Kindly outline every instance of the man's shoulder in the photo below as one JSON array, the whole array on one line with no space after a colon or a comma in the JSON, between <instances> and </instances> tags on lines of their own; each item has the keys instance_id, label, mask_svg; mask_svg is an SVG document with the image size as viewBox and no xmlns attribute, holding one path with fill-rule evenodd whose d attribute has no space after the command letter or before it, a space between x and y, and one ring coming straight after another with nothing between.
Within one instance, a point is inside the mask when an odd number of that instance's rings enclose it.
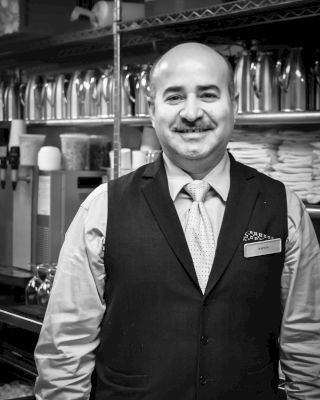
<instances>
[{"instance_id":1,"label":"man's shoulder","mask_svg":"<svg viewBox=\"0 0 320 400\"><path fill-rule=\"evenodd\" d=\"M108 191L108 183L103 183L96 187L86 198L80 206L86 209L90 208L94 204L98 202L103 202L107 201Z\"/></svg>"}]
</instances>

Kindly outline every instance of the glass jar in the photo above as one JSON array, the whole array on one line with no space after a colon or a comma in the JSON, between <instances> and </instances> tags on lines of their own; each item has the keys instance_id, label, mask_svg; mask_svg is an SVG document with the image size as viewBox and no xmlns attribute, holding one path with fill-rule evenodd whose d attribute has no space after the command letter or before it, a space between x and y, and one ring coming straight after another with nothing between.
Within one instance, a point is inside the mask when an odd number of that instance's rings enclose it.
<instances>
[{"instance_id":1,"label":"glass jar","mask_svg":"<svg viewBox=\"0 0 320 400\"><path fill-rule=\"evenodd\" d=\"M42 283L43 282L39 275L39 273L40 265L32 265L31 267L33 274L33 276L29 281L26 286L25 291L25 301L27 305L37 304L37 296L38 290Z\"/></svg>"},{"instance_id":2,"label":"glass jar","mask_svg":"<svg viewBox=\"0 0 320 400\"><path fill-rule=\"evenodd\" d=\"M56 270L56 265L52 263L48 269L48 272L46 277L38 289L37 296L37 304L46 307L47 303L48 303L53 283Z\"/></svg>"}]
</instances>

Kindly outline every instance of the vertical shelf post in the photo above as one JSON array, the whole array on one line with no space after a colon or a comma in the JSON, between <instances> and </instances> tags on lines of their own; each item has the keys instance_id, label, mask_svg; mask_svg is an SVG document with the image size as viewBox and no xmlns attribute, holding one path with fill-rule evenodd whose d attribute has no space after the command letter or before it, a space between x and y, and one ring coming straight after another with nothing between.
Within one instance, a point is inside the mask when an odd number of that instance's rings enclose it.
<instances>
[{"instance_id":1,"label":"vertical shelf post","mask_svg":"<svg viewBox=\"0 0 320 400\"><path fill-rule=\"evenodd\" d=\"M113 32L113 40L114 74L113 102L114 108L114 126L113 139L114 161L114 171L113 175L114 179L120 177L121 165L121 140L120 136L121 122L121 64L120 60L121 42L120 32L121 14L121 0L114 0Z\"/></svg>"}]
</instances>

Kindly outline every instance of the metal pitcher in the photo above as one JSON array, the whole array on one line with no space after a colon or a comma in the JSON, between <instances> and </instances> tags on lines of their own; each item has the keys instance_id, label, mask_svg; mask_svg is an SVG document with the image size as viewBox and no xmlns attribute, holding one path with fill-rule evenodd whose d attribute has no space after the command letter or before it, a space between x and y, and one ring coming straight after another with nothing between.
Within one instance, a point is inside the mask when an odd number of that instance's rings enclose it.
<instances>
[{"instance_id":1,"label":"metal pitcher","mask_svg":"<svg viewBox=\"0 0 320 400\"><path fill-rule=\"evenodd\" d=\"M54 95L55 81L55 77L53 76L45 76L42 88L41 96L42 110L42 116L44 120L51 120L55 118L55 106Z\"/></svg>"},{"instance_id":2,"label":"metal pitcher","mask_svg":"<svg viewBox=\"0 0 320 400\"><path fill-rule=\"evenodd\" d=\"M4 95L4 119L10 121L14 119L20 119L23 117L22 106L20 99L20 83L14 78L12 78L5 88Z\"/></svg>"},{"instance_id":3,"label":"metal pitcher","mask_svg":"<svg viewBox=\"0 0 320 400\"><path fill-rule=\"evenodd\" d=\"M80 70L76 70L72 75L69 82L67 93L67 118L72 119L76 119L80 118L81 114L80 107L81 109L80 102L80 88L82 84L83 76L82 72Z\"/></svg>"},{"instance_id":4,"label":"metal pitcher","mask_svg":"<svg viewBox=\"0 0 320 400\"><path fill-rule=\"evenodd\" d=\"M97 89L98 75L98 71L91 69L86 71L84 76L80 83L79 89L80 109L80 117L93 117L97 116L97 107L98 93Z\"/></svg>"},{"instance_id":5,"label":"metal pitcher","mask_svg":"<svg viewBox=\"0 0 320 400\"><path fill-rule=\"evenodd\" d=\"M70 78L69 74L60 73L55 78L53 93L54 101L54 118L58 120L61 119L66 119L67 117L67 92L70 79Z\"/></svg>"},{"instance_id":6,"label":"metal pitcher","mask_svg":"<svg viewBox=\"0 0 320 400\"><path fill-rule=\"evenodd\" d=\"M253 95L254 96L253 90L253 86L251 80L251 73L250 71L252 60L251 54L249 50L245 49L239 55L235 66L234 75L235 93L238 94L238 112L241 113L252 112Z\"/></svg>"},{"instance_id":7,"label":"metal pitcher","mask_svg":"<svg viewBox=\"0 0 320 400\"><path fill-rule=\"evenodd\" d=\"M134 110L135 97L134 96L135 92L135 88L136 72L132 66L125 65L122 67L121 86L121 115L124 117L131 117L135 115Z\"/></svg>"},{"instance_id":8,"label":"metal pitcher","mask_svg":"<svg viewBox=\"0 0 320 400\"><path fill-rule=\"evenodd\" d=\"M2 121L6 120L5 111L5 93L6 85L5 81L1 81L0 84L0 121Z\"/></svg>"},{"instance_id":9,"label":"metal pitcher","mask_svg":"<svg viewBox=\"0 0 320 400\"><path fill-rule=\"evenodd\" d=\"M308 108L313 111L319 111L320 109L320 61L319 52L318 50L317 55L317 56L314 61L313 64L310 69L309 74L309 106Z\"/></svg>"},{"instance_id":10,"label":"metal pitcher","mask_svg":"<svg viewBox=\"0 0 320 400\"><path fill-rule=\"evenodd\" d=\"M138 74L137 74L135 90L135 115L138 117L142 117L149 116L148 96L150 91L149 84L149 78L150 72L152 65L148 64L143 64Z\"/></svg>"},{"instance_id":11,"label":"metal pitcher","mask_svg":"<svg viewBox=\"0 0 320 400\"><path fill-rule=\"evenodd\" d=\"M113 90L114 82L113 69L110 65L109 67L102 71L97 85L98 97L97 108L98 106L98 116L109 118L114 116L113 102Z\"/></svg>"},{"instance_id":12,"label":"metal pitcher","mask_svg":"<svg viewBox=\"0 0 320 400\"><path fill-rule=\"evenodd\" d=\"M276 72L278 81L280 88L280 110L285 112L292 111L306 111L306 106L307 94L306 75L305 68L302 57L302 47L292 48L285 60L278 60L276 66Z\"/></svg>"},{"instance_id":13,"label":"metal pitcher","mask_svg":"<svg viewBox=\"0 0 320 400\"><path fill-rule=\"evenodd\" d=\"M275 70L275 64L271 52L258 51L256 60L251 62L251 66L250 69L253 92L251 108L253 112L275 112L279 111L279 90Z\"/></svg>"}]
</instances>

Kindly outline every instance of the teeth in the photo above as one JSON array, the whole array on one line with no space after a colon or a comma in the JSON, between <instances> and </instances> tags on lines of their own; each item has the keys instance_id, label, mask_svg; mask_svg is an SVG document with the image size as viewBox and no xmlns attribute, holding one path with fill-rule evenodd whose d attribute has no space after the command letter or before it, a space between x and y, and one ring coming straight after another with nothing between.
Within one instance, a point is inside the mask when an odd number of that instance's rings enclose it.
<instances>
[{"instance_id":1,"label":"teeth","mask_svg":"<svg viewBox=\"0 0 320 400\"><path fill-rule=\"evenodd\" d=\"M179 132L186 133L198 133L204 131L201 129L194 128L190 128L188 129L184 129Z\"/></svg>"}]
</instances>

